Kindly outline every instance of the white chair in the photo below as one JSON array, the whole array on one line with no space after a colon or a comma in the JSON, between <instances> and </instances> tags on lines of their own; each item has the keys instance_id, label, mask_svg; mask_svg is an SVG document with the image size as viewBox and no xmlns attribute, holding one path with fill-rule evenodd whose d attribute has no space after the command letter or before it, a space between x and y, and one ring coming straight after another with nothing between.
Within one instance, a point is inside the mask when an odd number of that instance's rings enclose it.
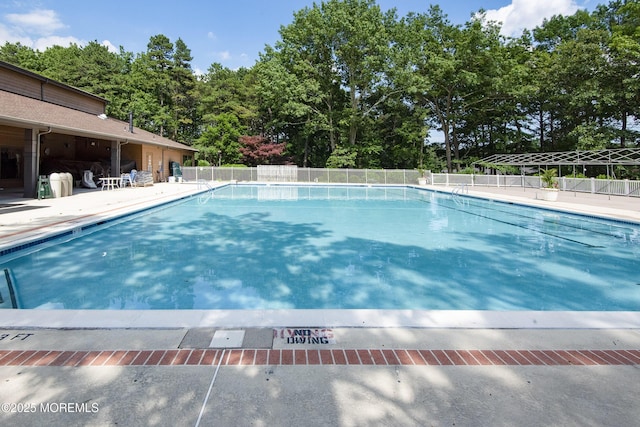
<instances>
[{"instance_id":1,"label":"white chair","mask_svg":"<svg viewBox=\"0 0 640 427\"><path fill-rule=\"evenodd\" d=\"M133 168L129 174L125 173L121 174L121 181L120 186L122 187L126 187L127 183L132 187L135 187L135 180L137 172L134 168Z\"/></svg>"},{"instance_id":2,"label":"white chair","mask_svg":"<svg viewBox=\"0 0 640 427\"><path fill-rule=\"evenodd\" d=\"M90 170L85 170L83 173L82 181L82 185L87 188L91 188L93 189L97 188L97 187L93 179L93 172Z\"/></svg>"}]
</instances>

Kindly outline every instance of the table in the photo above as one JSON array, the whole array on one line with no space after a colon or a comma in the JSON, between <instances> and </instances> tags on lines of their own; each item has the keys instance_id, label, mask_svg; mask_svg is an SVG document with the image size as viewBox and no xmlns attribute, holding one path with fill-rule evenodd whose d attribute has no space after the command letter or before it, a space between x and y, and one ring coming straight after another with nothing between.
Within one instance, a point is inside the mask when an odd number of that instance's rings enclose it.
<instances>
[{"instance_id":1,"label":"table","mask_svg":"<svg viewBox=\"0 0 640 427\"><path fill-rule=\"evenodd\" d=\"M121 179L120 177L104 177L99 179L102 183L102 187L101 191L105 189L109 190L113 190L114 189L119 188Z\"/></svg>"}]
</instances>

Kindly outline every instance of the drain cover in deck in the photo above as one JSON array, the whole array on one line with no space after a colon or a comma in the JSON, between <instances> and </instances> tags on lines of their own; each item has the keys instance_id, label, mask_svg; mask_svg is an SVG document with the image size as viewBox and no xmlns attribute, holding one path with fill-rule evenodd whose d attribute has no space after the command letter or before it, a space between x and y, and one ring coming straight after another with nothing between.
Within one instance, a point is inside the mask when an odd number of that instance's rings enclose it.
<instances>
[{"instance_id":1,"label":"drain cover in deck","mask_svg":"<svg viewBox=\"0 0 640 427\"><path fill-rule=\"evenodd\" d=\"M217 330L214 334L209 347L212 348L241 348L243 343L245 332L244 330Z\"/></svg>"}]
</instances>

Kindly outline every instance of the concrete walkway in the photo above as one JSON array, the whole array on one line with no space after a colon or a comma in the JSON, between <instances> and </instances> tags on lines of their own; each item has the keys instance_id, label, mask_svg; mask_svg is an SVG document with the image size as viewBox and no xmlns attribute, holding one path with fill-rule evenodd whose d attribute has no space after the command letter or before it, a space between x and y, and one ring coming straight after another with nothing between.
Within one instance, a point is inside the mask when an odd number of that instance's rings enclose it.
<instances>
[{"instance_id":1,"label":"concrete walkway","mask_svg":"<svg viewBox=\"0 0 640 427\"><path fill-rule=\"evenodd\" d=\"M150 207L195 194L204 190L195 184L179 184L159 183L152 186L133 188L129 187L113 190L101 190L75 189L75 194L69 197L45 199L27 199L18 197L14 194L5 195L0 192L0 250L28 241L41 238L83 225L96 222L125 214L125 213Z\"/></svg>"},{"instance_id":2,"label":"concrete walkway","mask_svg":"<svg viewBox=\"0 0 640 427\"><path fill-rule=\"evenodd\" d=\"M462 193L473 196L557 210L635 222L640 222L640 197L612 196L597 194L562 191L558 193L558 200L553 202L546 201L539 199L540 189L532 188L508 187L483 187L477 186L473 187L467 186ZM427 186L434 191L449 192L453 191L457 187Z\"/></svg>"},{"instance_id":3,"label":"concrete walkway","mask_svg":"<svg viewBox=\"0 0 640 427\"><path fill-rule=\"evenodd\" d=\"M64 425L237 426L299 425L304 426L539 426L543 425L594 426L637 425L640 415L637 397L640 390L640 325L623 329L557 329L373 328L289 327L220 328L216 325L199 328L115 328L81 329L19 328L6 324L0 335L0 424L16 426ZM157 184L152 187L87 193L61 199L34 200L1 200L5 204L19 203L24 210L0 214L0 249L43 237L49 233L197 193L195 184ZM639 218L640 200L575 195L565 193L552 207L631 220ZM536 201L534 190L472 188L469 195L548 206L549 202Z\"/></svg>"},{"instance_id":4,"label":"concrete walkway","mask_svg":"<svg viewBox=\"0 0 640 427\"><path fill-rule=\"evenodd\" d=\"M257 426L289 425L312 426L361 426L380 425L403 426L540 426L544 425L605 426L636 425L640 412L637 402L640 359L640 333L636 330L578 331L348 329L332 330L333 345L289 345L274 338L272 331L248 330L238 348L209 348L218 331L214 329L190 330L2 330L0 345L0 424L20 426L64 425Z\"/></svg>"}]
</instances>

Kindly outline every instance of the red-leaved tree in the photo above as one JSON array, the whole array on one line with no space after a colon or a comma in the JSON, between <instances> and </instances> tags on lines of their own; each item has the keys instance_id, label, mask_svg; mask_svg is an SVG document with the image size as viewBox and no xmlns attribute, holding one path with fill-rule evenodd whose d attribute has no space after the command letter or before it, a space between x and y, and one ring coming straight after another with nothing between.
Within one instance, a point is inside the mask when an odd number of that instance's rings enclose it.
<instances>
[{"instance_id":1,"label":"red-leaved tree","mask_svg":"<svg viewBox=\"0 0 640 427\"><path fill-rule=\"evenodd\" d=\"M274 143L265 137L257 135L255 136L245 136L247 135L239 137L239 143L241 144L240 151L243 154L245 163L251 166L270 164L285 164L283 153L285 149L285 143Z\"/></svg>"}]
</instances>

